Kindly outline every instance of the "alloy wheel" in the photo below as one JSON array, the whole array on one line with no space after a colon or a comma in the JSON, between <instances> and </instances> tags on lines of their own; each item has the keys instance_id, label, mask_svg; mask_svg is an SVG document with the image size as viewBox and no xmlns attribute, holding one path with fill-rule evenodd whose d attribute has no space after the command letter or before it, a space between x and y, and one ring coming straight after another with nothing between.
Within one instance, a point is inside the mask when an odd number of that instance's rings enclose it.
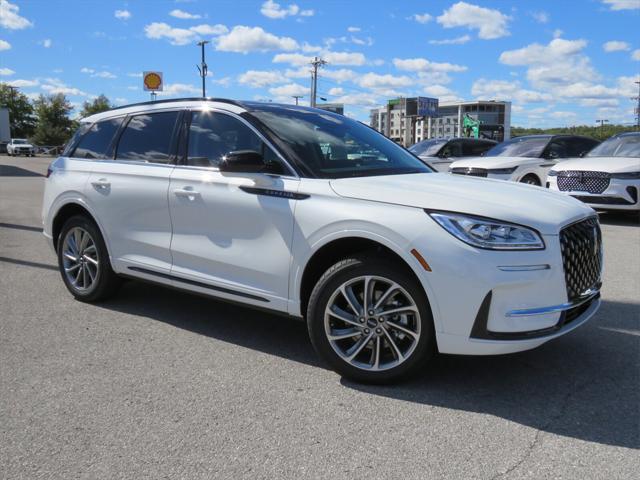
<instances>
[{"instance_id":1,"label":"alloy wheel","mask_svg":"<svg viewBox=\"0 0 640 480\"><path fill-rule=\"evenodd\" d=\"M66 279L73 288L81 292L89 291L96 282L100 267L99 259L95 241L87 231L79 227L73 227L65 236L62 246L62 256L64 272Z\"/></svg>"},{"instance_id":2,"label":"alloy wheel","mask_svg":"<svg viewBox=\"0 0 640 480\"><path fill-rule=\"evenodd\" d=\"M409 293L398 283L380 276L361 276L349 280L338 287L331 296L326 306L324 318L325 332L331 346L341 359L356 368L372 371L381 371L396 367L406 361L414 351L420 338L421 330L421 319L416 303Z\"/></svg>"}]
</instances>

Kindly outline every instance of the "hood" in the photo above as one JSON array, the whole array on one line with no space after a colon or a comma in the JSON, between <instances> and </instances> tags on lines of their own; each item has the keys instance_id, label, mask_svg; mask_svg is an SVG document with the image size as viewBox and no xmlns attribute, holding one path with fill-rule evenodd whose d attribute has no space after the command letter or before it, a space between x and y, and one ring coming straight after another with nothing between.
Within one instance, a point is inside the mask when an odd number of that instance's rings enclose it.
<instances>
[{"instance_id":1,"label":"hood","mask_svg":"<svg viewBox=\"0 0 640 480\"><path fill-rule=\"evenodd\" d=\"M593 171L597 171L613 173L618 173L635 172L640 171L640 158L634 157L586 157L568 160L561 162L554 166L551 170L557 171L564 170Z\"/></svg>"},{"instance_id":2,"label":"hood","mask_svg":"<svg viewBox=\"0 0 640 480\"><path fill-rule=\"evenodd\" d=\"M443 173L418 174L349 178L331 180L330 185L336 193L343 197L422 208L459 212L511 222L533 227L543 234L557 234L562 226L593 214L593 210L581 202L561 193L534 186L498 180L474 178Z\"/></svg>"},{"instance_id":3,"label":"hood","mask_svg":"<svg viewBox=\"0 0 640 480\"><path fill-rule=\"evenodd\" d=\"M467 168L469 167L490 169L518 167L516 166L540 163L541 164L545 163L544 159L528 157L519 157L497 156L495 157L474 157L468 158L454 162L450 165L450 168Z\"/></svg>"}]
</instances>

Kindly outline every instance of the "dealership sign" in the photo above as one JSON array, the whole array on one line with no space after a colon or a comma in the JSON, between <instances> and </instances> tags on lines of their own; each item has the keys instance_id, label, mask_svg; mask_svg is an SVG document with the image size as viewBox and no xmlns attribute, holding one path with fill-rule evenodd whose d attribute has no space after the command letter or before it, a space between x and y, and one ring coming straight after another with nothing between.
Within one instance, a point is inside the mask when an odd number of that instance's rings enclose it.
<instances>
[{"instance_id":1,"label":"dealership sign","mask_svg":"<svg viewBox=\"0 0 640 480\"><path fill-rule=\"evenodd\" d=\"M437 116L438 110L439 102L437 98L422 97L418 97L417 102L417 115L425 117L433 117Z\"/></svg>"},{"instance_id":2,"label":"dealership sign","mask_svg":"<svg viewBox=\"0 0 640 480\"><path fill-rule=\"evenodd\" d=\"M145 91L163 91L163 76L162 72L151 71L143 72L143 86Z\"/></svg>"}]
</instances>

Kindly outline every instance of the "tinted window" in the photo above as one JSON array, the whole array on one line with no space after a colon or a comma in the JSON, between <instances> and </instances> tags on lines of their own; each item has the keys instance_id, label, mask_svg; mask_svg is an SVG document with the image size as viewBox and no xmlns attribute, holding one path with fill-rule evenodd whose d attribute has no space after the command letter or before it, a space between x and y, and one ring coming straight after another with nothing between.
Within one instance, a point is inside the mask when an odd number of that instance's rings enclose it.
<instances>
[{"instance_id":1,"label":"tinted window","mask_svg":"<svg viewBox=\"0 0 640 480\"><path fill-rule=\"evenodd\" d=\"M495 145L495 143L483 141L470 141L468 140L463 142L463 156L479 156L481 155Z\"/></svg>"},{"instance_id":2,"label":"tinted window","mask_svg":"<svg viewBox=\"0 0 640 480\"><path fill-rule=\"evenodd\" d=\"M328 112L320 113L306 108L288 108L264 105L259 105L250 114L261 122L261 128L267 127L290 156L306 173L319 178L336 178L415 173L427 173L432 171L429 167L404 149L371 128L341 115Z\"/></svg>"},{"instance_id":3,"label":"tinted window","mask_svg":"<svg viewBox=\"0 0 640 480\"><path fill-rule=\"evenodd\" d=\"M624 135L611 137L599 145L589 152L588 157L605 157L609 156L616 157L640 157L640 134L636 134L634 135Z\"/></svg>"},{"instance_id":4,"label":"tinted window","mask_svg":"<svg viewBox=\"0 0 640 480\"><path fill-rule=\"evenodd\" d=\"M551 141L548 146L543 155L548 158L566 158L570 156L569 151L570 151L571 141L568 139L556 139Z\"/></svg>"},{"instance_id":5,"label":"tinted window","mask_svg":"<svg viewBox=\"0 0 640 480\"><path fill-rule=\"evenodd\" d=\"M159 112L133 116L128 123L120 138L117 149L116 159L120 160L143 161L157 163L168 163L170 159L172 140L174 129L179 112Z\"/></svg>"},{"instance_id":6,"label":"tinted window","mask_svg":"<svg viewBox=\"0 0 640 480\"><path fill-rule=\"evenodd\" d=\"M69 140L66 144L61 156L70 156L71 152L73 151L79 140L87 131L91 126L90 124L86 123L82 123Z\"/></svg>"},{"instance_id":7,"label":"tinted window","mask_svg":"<svg viewBox=\"0 0 640 480\"><path fill-rule=\"evenodd\" d=\"M270 173L276 173L281 163L275 153L261 140L259 136L242 122L234 117L220 113L208 111L195 111L192 115L188 139L187 164L195 166L217 166L223 157L231 152L242 150L250 150L258 152L264 157L265 163L270 165Z\"/></svg>"},{"instance_id":8,"label":"tinted window","mask_svg":"<svg viewBox=\"0 0 640 480\"><path fill-rule=\"evenodd\" d=\"M568 148L568 152L570 157L576 157L583 156L594 148L599 142L593 139L587 138L577 137L573 137Z\"/></svg>"},{"instance_id":9,"label":"tinted window","mask_svg":"<svg viewBox=\"0 0 640 480\"><path fill-rule=\"evenodd\" d=\"M123 118L116 118L94 123L84 136L81 139L72 155L72 157L94 159L103 159L108 157L108 150L114 136L120 126Z\"/></svg>"},{"instance_id":10,"label":"tinted window","mask_svg":"<svg viewBox=\"0 0 640 480\"><path fill-rule=\"evenodd\" d=\"M499 156L531 157L540 158L546 146L550 139L550 137L516 137L514 138L499 144L488 150L485 154L486 157Z\"/></svg>"},{"instance_id":11,"label":"tinted window","mask_svg":"<svg viewBox=\"0 0 640 480\"><path fill-rule=\"evenodd\" d=\"M439 154L439 156L444 157L462 157L462 147L460 141L453 141L449 141L442 149Z\"/></svg>"},{"instance_id":12,"label":"tinted window","mask_svg":"<svg viewBox=\"0 0 640 480\"><path fill-rule=\"evenodd\" d=\"M425 140L414 145L409 148L410 151L416 155L421 156L436 156L441 147L447 142L443 139L431 139L429 140Z\"/></svg>"}]
</instances>

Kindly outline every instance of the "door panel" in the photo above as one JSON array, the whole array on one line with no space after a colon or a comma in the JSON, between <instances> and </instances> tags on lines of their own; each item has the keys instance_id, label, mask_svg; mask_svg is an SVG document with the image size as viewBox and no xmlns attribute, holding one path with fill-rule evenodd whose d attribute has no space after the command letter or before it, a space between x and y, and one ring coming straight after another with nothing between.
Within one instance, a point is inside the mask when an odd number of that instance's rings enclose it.
<instances>
[{"instance_id":1,"label":"door panel","mask_svg":"<svg viewBox=\"0 0 640 480\"><path fill-rule=\"evenodd\" d=\"M169 201L173 230L171 248L173 259L172 275L197 280L263 298L271 303L270 308L286 310L286 300L288 296L288 280L291 254L290 249L294 224L294 211L299 180L261 174L231 174L212 169L184 167L177 167L172 173L169 192ZM264 305L264 300L252 299L245 295L245 301Z\"/></svg>"},{"instance_id":2,"label":"door panel","mask_svg":"<svg viewBox=\"0 0 640 480\"><path fill-rule=\"evenodd\" d=\"M171 239L171 225L167 197L170 175L174 165L162 165L116 162L96 162L86 187L87 196L97 214L109 240L114 267L118 271L126 271L127 266L142 265L158 270L169 272L171 267L170 243Z\"/></svg>"}]
</instances>

